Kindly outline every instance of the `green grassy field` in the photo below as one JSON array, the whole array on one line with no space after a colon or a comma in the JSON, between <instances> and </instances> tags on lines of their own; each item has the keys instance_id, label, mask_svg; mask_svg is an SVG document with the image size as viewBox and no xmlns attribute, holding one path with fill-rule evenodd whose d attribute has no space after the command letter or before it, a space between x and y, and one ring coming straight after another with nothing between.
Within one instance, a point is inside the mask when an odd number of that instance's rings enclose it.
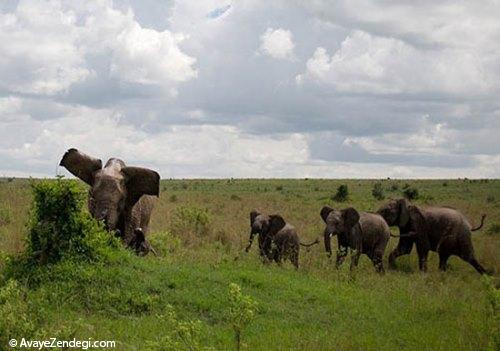
<instances>
[{"instance_id":1,"label":"green grassy field","mask_svg":"<svg viewBox=\"0 0 500 351\"><path fill-rule=\"evenodd\" d=\"M327 258L321 245L301 251L299 271L295 271L291 265L264 265L258 260L257 245L247 254L242 253L249 236L249 212L255 208L270 213L279 213L297 228L303 242L313 240L322 233L324 227L318 212L325 203L337 208L353 206L359 210L374 211L389 198L399 198L407 185L419 190L419 198L413 202L422 205L448 205L460 209L475 226L484 212L487 216L485 227L472 235L478 260L487 268L500 272L500 181L442 180L252 180L236 179L232 180L164 180L161 184L161 195L152 218L150 237L160 256L141 258L122 253L106 264L62 263L47 269L37 286L28 286L22 279L19 283L28 316L36 315L39 335L116 340L118 350L162 350L162 336L176 328L166 316L172 307L180 321L200 321L195 332L199 345L219 350L235 349L234 336L228 316L228 291L230 283L235 283L258 303L255 317L243 332L244 350L376 350L494 350L499 348L499 328L498 273L491 279L482 278L466 263L454 256L449 260L450 268L445 274L438 271L437 253L430 253L429 273L423 274L417 270L416 252L398 259L398 270L376 275L367 257L361 257L359 269L350 274L348 264L336 271L333 261ZM3 257L22 251L31 201L29 180L0 181L0 249ZM345 203L336 203L331 198L340 184L348 185L350 196ZM371 194L375 182L381 182L386 199L377 201ZM392 238L383 261L397 242Z\"/></svg>"}]
</instances>

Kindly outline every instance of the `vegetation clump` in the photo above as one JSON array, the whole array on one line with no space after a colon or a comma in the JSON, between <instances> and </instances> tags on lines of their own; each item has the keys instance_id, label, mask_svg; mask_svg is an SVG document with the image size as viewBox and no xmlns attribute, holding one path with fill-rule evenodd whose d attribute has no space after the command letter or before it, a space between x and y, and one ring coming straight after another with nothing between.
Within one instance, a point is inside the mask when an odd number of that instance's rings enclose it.
<instances>
[{"instance_id":1,"label":"vegetation clump","mask_svg":"<svg viewBox=\"0 0 500 351\"><path fill-rule=\"evenodd\" d=\"M413 200L418 199L419 195L419 193L418 189L414 187L408 186L407 188L406 186L403 192L404 197L408 199L409 200Z\"/></svg>"},{"instance_id":2,"label":"vegetation clump","mask_svg":"<svg viewBox=\"0 0 500 351\"><path fill-rule=\"evenodd\" d=\"M349 197L349 193L347 185L343 184L337 188L337 192L336 193L332 198L334 201L339 202L343 202L347 201Z\"/></svg>"},{"instance_id":3,"label":"vegetation clump","mask_svg":"<svg viewBox=\"0 0 500 351\"><path fill-rule=\"evenodd\" d=\"M374 184L372 191L372 195L375 199L380 200L386 199L385 198L385 196L384 191L382 185L382 183L378 182Z\"/></svg>"},{"instance_id":4,"label":"vegetation clump","mask_svg":"<svg viewBox=\"0 0 500 351\"><path fill-rule=\"evenodd\" d=\"M241 287L235 283L231 283L229 287L229 303L228 318L234 332L236 345L236 350L240 351L242 344L242 333L248 325L253 319L256 313L257 303L253 300L251 296L244 295L241 291Z\"/></svg>"},{"instance_id":5,"label":"vegetation clump","mask_svg":"<svg viewBox=\"0 0 500 351\"><path fill-rule=\"evenodd\" d=\"M486 233L490 235L495 235L500 234L500 223L495 222L491 224L490 225L487 230Z\"/></svg>"},{"instance_id":6,"label":"vegetation clump","mask_svg":"<svg viewBox=\"0 0 500 351\"><path fill-rule=\"evenodd\" d=\"M118 243L104 228L101 223L92 218L88 212L84 211L85 193L76 181L67 181L59 179L55 181L42 181L32 183L33 202L26 245L26 255L28 259L42 265L57 262L64 258L92 261L98 261L108 254L110 249Z\"/></svg>"},{"instance_id":7,"label":"vegetation clump","mask_svg":"<svg viewBox=\"0 0 500 351\"><path fill-rule=\"evenodd\" d=\"M170 225L172 234L182 238L185 244L191 241L199 242L199 239L207 237L211 234L211 226L210 228L211 219L210 215L206 209L189 206L180 206L175 209L172 215L171 223Z\"/></svg>"}]
</instances>

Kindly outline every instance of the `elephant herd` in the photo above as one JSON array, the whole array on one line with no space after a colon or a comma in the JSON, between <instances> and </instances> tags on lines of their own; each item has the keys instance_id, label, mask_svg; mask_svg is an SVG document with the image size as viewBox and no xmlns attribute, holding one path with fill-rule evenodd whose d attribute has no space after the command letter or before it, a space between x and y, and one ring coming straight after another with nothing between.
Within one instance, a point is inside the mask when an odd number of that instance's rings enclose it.
<instances>
[{"instance_id":1,"label":"elephant herd","mask_svg":"<svg viewBox=\"0 0 500 351\"><path fill-rule=\"evenodd\" d=\"M351 269L357 266L361 254L365 254L372 262L377 272L384 273L383 256L387 245L391 236L399 238L399 243L389 256L389 266L396 269L395 260L398 256L409 254L416 245L420 271L427 271L427 259L429 251L438 252L440 261L439 266L440 270L445 271L447 267L447 259L454 254L469 263L481 274L487 273L486 269L479 263L475 257L471 239L471 232L481 229L486 215L481 217L481 224L473 229L465 216L455 209L448 207L435 207L423 208L411 204L405 199L391 200L380 208L376 213L360 212L351 207L339 211L325 205L319 213L325 225L323 236L326 253L331 257L331 237L337 235L338 247L335 266L341 266L350 249L351 253ZM254 210L250 214L251 229L249 243L245 251L250 250L255 234L259 235L259 249L261 257L266 261L274 260L279 263L288 258L298 269L300 245L309 246L316 244L319 240L306 245L300 242L296 229L279 215L264 215ZM388 226L399 226L400 235L392 235Z\"/></svg>"},{"instance_id":2,"label":"elephant herd","mask_svg":"<svg viewBox=\"0 0 500 351\"><path fill-rule=\"evenodd\" d=\"M351 250L351 269L357 266L361 254L366 254L372 262L377 272L384 272L383 256L391 234L389 226L398 226L400 232L398 245L389 255L389 266L394 269L396 257L407 254L416 246L420 270L427 271L427 258L430 250L439 253L439 269L446 270L448 257L456 255L473 266L481 274L488 273L475 257L471 239L471 232L478 230L483 226L485 215L478 227L472 228L465 216L455 209L447 207L435 207L423 208L410 204L406 199L390 200L375 213L360 212L352 207L340 210L325 206L320 210L320 216L325 224L323 236L326 252L331 256L331 238L336 235L338 242L336 262L337 268ZM107 229L121 238L124 245L142 256L151 252L156 253L146 238L155 197L159 196L160 178L158 173L150 169L128 166L120 159L110 158L103 168L101 160L87 155L75 149L69 149L61 159L60 165L89 185L88 207L92 216L102 221ZM299 258L300 246L311 246L319 243L319 239L309 244L301 243L296 228L277 214L269 215L253 211L250 214L251 232L247 252L251 247L255 235L258 235L259 252L263 260L280 262L285 259L289 259L295 267L299 268Z\"/></svg>"}]
</instances>

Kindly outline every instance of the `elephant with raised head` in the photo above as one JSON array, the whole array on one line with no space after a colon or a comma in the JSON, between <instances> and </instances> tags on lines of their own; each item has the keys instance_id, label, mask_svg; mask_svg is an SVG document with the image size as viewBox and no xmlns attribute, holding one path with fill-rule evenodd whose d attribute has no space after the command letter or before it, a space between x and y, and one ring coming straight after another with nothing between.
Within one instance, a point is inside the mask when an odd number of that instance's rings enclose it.
<instances>
[{"instance_id":1,"label":"elephant with raised head","mask_svg":"<svg viewBox=\"0 0 500 351\"><path fill-rule=\"evenodd\" d=\"M263 260L273 260L280 264L283 259L289 259L298 270L299 264L299 258L300 246L311 246L317 244L318 241L308 244L301 243L295 227L285 221L281 215L264 215L255 210L250 213L250 219L251 229L249 243L246 249L247 253L250 249L255 235L259 235L259 247L260 255Z\"/></svg>"},{"instance_id":2,"label":"elephant with raised head","mask_svg":"<svg viewBox=\"0 0 500 351\"><path fill-rule=\"evenodd\" d=\"M479 273L483 274L487 272L475 257L474 251L471 239L471 232L481 229L486 215L482 215L481 224L473 229L466 217L457 210L449 207L435 207L423 208L412 205L405 199L396 199L390 201L381 207L378 212L390 226L398 226L400 232L398 245L391 253L389 257L389 264L391 268L395 268L395 259L402 255L409 254L415 243L419 260L419 270L427 271L427 259L429 250L439 253L439 267L442 271L446 271L448 258L452 255L456 255L473 266Z\"/></svg>"},{"instance_id":3,"label":"elephant with raised head","mask_svg":"<svg viewBox=\"0 0 500 351\"><path fill-rule=\"evenodd\" d=\"M69 149L61 159L60 165L89 185L88 208L93 217L104 222L106 229L115 233L120 236L124 244L140 255L144 255L153 250L146 238L155 197L159 197L159 187L160 177L158 173L150 169L126 166L122 160L114 158L109 159L103 169L101 160L87 155L75 149Z\"/></svg>"},{"instance_id":4,"label":"elephant with raised head","mask_svg":"<svg viewBox=\"0 0 500 351\"><path fill-rule=\"evenodd\" d=\"M328 255L331 256L331 237L337 234L338 242L338 248L336 260L337 269L342 264L347 254L348 249L351 248L351 269L357 266L361 254L366 254L372 262L377 272L383 273L384 270L382 258L390 237L390 230L386 222L380 215L371 213L359 212L352 207L340 210L336 210L328 206L324 206L321 211L320 215L326 225L324 232L324 244Z\"/></svg>"}]
</instances>

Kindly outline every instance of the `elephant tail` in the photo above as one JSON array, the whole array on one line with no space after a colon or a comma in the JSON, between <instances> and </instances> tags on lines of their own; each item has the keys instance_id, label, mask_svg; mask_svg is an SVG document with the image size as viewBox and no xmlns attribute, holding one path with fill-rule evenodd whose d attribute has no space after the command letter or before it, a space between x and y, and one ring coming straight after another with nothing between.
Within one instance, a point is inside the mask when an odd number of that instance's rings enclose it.
<instances>
[{"instance_id":1,"label":"elephant tail","mask_svg":"<svg viewBox=\"0 0 500 351\"><path fill-rule=\"evenodd\" d=\"M479 230L483 227L484 221L486 217L486 214L483 214L481 220L481 222L479 226L475 228L472 228L471 231L475 231Z\"/></svg>"},{"instance_id":2,"label":"elephant tail","mask_svg":"<svg viewBox=\"0 0 500 351\"><path fill-rule=\"evenodd\" d=\"M307 244L305 244L301 242L300 241L300 245L306 247L310 247L314 245L319 244L319 239L317 238L314 242Z\"/></svg>"}]
</instances>

